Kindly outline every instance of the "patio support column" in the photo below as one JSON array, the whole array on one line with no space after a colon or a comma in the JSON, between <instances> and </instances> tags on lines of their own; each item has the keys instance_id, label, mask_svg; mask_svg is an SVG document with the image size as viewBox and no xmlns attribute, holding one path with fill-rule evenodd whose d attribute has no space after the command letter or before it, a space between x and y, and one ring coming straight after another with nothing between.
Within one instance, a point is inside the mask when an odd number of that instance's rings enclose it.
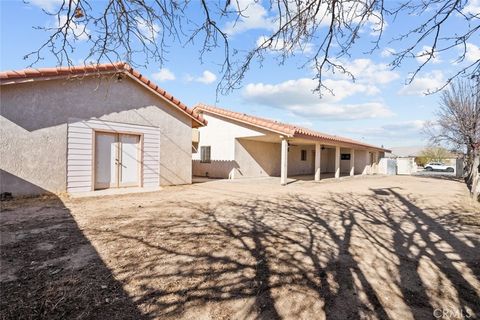
<instances>
[{"instance_id":1,"label":"patio support column","mask_svg":"<svg viewBox=\"0 0 480 320\"><path fill-rule=\"evenodd\" d=\"M288 161L288 142L286 138L282 136L281 147L281 185L285 186L287 183Z\"/></svg>"},{"instance_id":2,"label":"patio support column","mask_svg":"<svg viewBox=\"0 0 480 320\"><path fill-rule=\"evenodd\" d=\"M335 148L335 178L340 178L340 148L341 147L337 146Z\"/></svg>"},{"instance_id":3,"label":"patio support column","mask_svg":"<svg viewBox=\"0 0 480 320\"><path fill-rule=\"evenodd\" d=\"M351 150L350 157L350 176L354 176L355 172L355 149L352 148Z\"/></svg>"},{"instance_id":4,"label":"patio support column","mask_svg":"<svg viewBox=\"0 0 480 320\"><path fill-rule=\"evenodd\" d=\"M314 180L316 181L320 181L321 173L321 167L320 169L321 163L321 147L320 142L316 142L315 147L315 173Z\"/></svg>"},{"instance_id":5,"label":"patio support column","mask_svg":"<svg viewBox=\"0 0 480 320\"><path fill-rule=\"evenodd\" d=\"M371 160L370 152L367 149L366 154L366 160L365 173L366 175L370 174L371 164L370 160Z\"/></svg>"},{"instance_id":6,"label":"patio support column","mask_svg":"<svg viewBox=\"0 0 480 320\"><path fill-rule=\"evenodd\" d=\"M378 172L379 153L378 151L375 151L374 156L374 163L373 165L372 174L377 174Z\"/></svg>"}]
</instances>

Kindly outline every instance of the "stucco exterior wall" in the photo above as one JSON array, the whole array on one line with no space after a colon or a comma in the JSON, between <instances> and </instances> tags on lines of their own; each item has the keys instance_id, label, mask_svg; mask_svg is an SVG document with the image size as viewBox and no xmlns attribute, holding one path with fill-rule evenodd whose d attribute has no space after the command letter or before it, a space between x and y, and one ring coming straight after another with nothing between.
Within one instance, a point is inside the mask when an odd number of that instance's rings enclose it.
<instances>
[{"instance_id":1,"label":"stucco exterior wall","mask_svg":"<svg viewBox=\"0 0 480 320\"><path fill-rule=\"evenodd\" d=\"M251 177L274 176L280 176L281 154L281 147L280 143L272 143L239 138L234 140L234 160L220 160L212 158L212 163L201 163L195 159L193 165L194 175L203 176L208 176L214 178L234 178ZM290 145L288 155L288 176L314 174L314 145ZM328 156L328 150L321 150L325 157L323 160L325 168L330 167L334 167L334 164L326 163L326 161L333 161L333 156ZM307 150L307 159L304 161L301 160L301 150ZM212 145L212 153L214 148L219 149L218 145Z\"/></svg>"},{"instance_id":2,"label":"stucco exterior wall","mask_svg":"<svg viewBox=\"0 0 480 320\"><path fill-rule=\"evenodd\" d=\"M365 174L368 172L369 164L367 161L367 157L368 151L364 150L355 150L355 157L354 161L355 165L355 174Z\"/></svg>"},{"instance_id":3,"label":"stucco exterior wall","mask_svg":"<svg viewBox=\"0 0 480 320\"><path fill-rule=\"evenodd\" d=\"M378 165L379 161L384 155L384 153L380 152L365 150L355 150L355 174L375 174L379 173L378 170Z\"/></svg>"},{"instance_id":4,"label":"stucco exterior wall","mask_svg":"<svg viewBox=\"0 0 480 320\"><path fill-rule=\"evenodd\" d=\"M196 152L192 153L193 165L193 175L198 176L208 176L214 178L232 178L273 175L277 175L276 170L280 171L280 165L278 162L278 168L275 160L277 153L280 160L280 145L265 142L251 141L245 139L237 140L240 137L264 137L271 134L267 132L245 124L239 124L235 122L226 120L220 117L204 113L204 118L208 121L208 125L199 129L199 143ZM202 146L211 146L211 163L200 163L200 151Z\"/></svg>"},{"instance_id":5,"label":"stucco exterior wall","mask_svg":"<svg viewBox=\"0 0 480 320\"><path fill-rule=\"evenodd\" d=\"M200 140L197 153L193 153L192 158L195 160L200 160L200 146L211 146L211 159L221 161L230 161L235 160L235 139L239 137L245 137L264 136L269 134L263 131L247 125L241 125L233 122L227 121L222 118L205 113L203 116L208 121L208 125L199 129L199 134Z\"/></svg>"},{"instance_id":6,"label":"stucco exterior wall","mask_svg":"<svg viewBox=\"0 0 480 320\"><path fill-rule=\"evenodd\" d=\"M350 173L351 165L351 161L349 160L340 160L340 171L343 175L344 174ZM350 154L350 158L351 156L352 158L351 149L345 148L341 148L340 151L341 154Z\"/></svg>"},{"instance_id":7,"label":"stucco exterior wall","mask_svg":"<svg viewBox=\"0 0 480 320\"><path fill-rule=\"evenodd\" d=\"M321 170L321 173L331 173L335 172L335 150L334 148L326 147L325 149L321 150L321 162L320 166Z\"/></svg>"},{"instance_id":8,"label":"stucco exterior wall","mask_svg":"<svg viewBox=\"0 0 480 320\"><path fill-rule=\"evenodd\" d=\"M235 156L238 166L236 169L234 178L243 177L280 176L280 158L281 154L280 149L280 144L274 143L263 142L241 139L237 139L235 142Z\"/></svg>"},{"instance_id":9,"label":"stucco exterior wall","mask_svg":"<svg viewBox=\"0 0 480 320\"><path fill-rule=\"evenodd\" d=\"M207 176L215 178L229 178L275 176L280 176L281 152L280 135L265 131L249 125L205 112L204 116L208 121L208 126L199 129L199 143L197 152L193 154L193 174L197 176ZM314 163L315 141L310 144L305 139L297 143L293 138L290 142L288 157L288 176L314 174ZM335 173L335 146L326 144L321 151L321 173ZM370 173L370 167L367 163L367 150L355 150L355 174ZM211 146L211 163L200 163L200 150L202 146ZM340 160L340 169L342 174L350 174L351 160ZM351 154L351 148L342 147L339 152ZM307 154L306 160L301 160L301 150L306 150Z\"/></svg>"},{"instance_id":10,"label":"stucco exterior wall","mask_svg":"<svg viewBox=\"0 0 480 320\"><path fill-rule=\"evenodd\" d=\"M291 176L297 175L314 174L314 154L312 154L315 150L315 145L291 145L289 149L288 158L288 170L287 174ZM301 150L307 150L307 157L305 161L301 161ZM280 175L280 172L277 174Z\"/></svg>"},{"instance_id":11,"label":"stucco exterior wall","mask_svg":"<svg viewBox=\"0 0 480 320\"><path fill-rule=\"evenodd\" d=\"M111 121L158 127L161 133L160 150L160 185L191 184L191 119L129 78L119 79L110 76L99 78L86 78L79 80L51 80L1 86L0 141L1 190L12 192L16 195L49 192L65 192L66 188L67 123L69 118L87 119L96 118Z\"/></svg>"},{"instance_id":12,"label":"stucco exterior wall","mask_svg":"<svg viewBox=\"0 0 480 320\"><path fill-rule=\"evenodd\" d=\"M196 153L193 153L193 174L197 176L208 176L214 178L231 178L273 176L280 176L281 148L279 135L250 126L209 114L204 112L204 117L208 122L207 126L199 129L200 141ZM312 157L312 151L316 148L312 145L291 145L289 149L288 164L288 175L314 174L314 163ZM202 146L211 146L211 163L200 163L200 151ZM244 138L253 137L265 137L270 136L274 140L278 140L278 143L250 140ZM301 149L307 150L307 161L301 161Z\"/></svg>"}]
</instances>

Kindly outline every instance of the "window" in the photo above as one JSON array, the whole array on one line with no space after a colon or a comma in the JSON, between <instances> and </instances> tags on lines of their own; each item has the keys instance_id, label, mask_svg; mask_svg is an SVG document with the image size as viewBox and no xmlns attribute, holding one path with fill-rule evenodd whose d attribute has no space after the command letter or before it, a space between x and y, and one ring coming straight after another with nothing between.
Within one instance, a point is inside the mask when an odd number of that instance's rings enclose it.
<instances>
[{"instance_id":1,"label":"window","mask_svg":"<svg viewBox=\"0 0 480 320\"><path fill-rule=\"evenodd\" d=\"M202 146L200 150L201 152L201 158L200 162L205 163L210 163L211 161L210 154L211 156L211 147L209 146Z\"/></svg>"},{"instance_id":2,"label":"window","mask_svg":"<svg viewBox=\"0 0 480 320\"><path fill-rule=\"evenodd\" d=\"M301 150L301 161L306 161L307 159L307 150Z\"/></svg>"},{"instance_id":3,"label":"window","mask_svg":"<svg viewBox=\"0 0 480 320\"><path fill-rule=\"evenodd\" d=\"M350 154L341 154L341 160L350 160L351 158Z\"/></svg>"}]
</instances>

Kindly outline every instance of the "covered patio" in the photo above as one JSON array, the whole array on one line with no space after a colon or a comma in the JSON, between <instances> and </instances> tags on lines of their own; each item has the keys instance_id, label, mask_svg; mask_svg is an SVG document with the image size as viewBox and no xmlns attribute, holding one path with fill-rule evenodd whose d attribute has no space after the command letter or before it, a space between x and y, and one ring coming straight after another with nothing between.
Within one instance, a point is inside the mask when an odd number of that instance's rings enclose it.
<instances>
[{"instance_id":1,"label":"covered patio","mask_svg":"<svg viewBox=\"0 0 480 320\"><path fill-rule=\"evenodd\" d=\"M248 151L253 158L256 158L262 168L271 176L279 176L281 185L285 185L292 182L288 178L293 178L296 180L311 180L318 181L331 178L337 179L344 176L365 175L377 173L377 167L379 159L384 155L384 149L373 147L367 147L352 143L338 142L315 136L285 135L266 134L261 136L239 137L237 139L239 143L245 145L242 141L249 141L250 147ZM254 149L263 149L260 143L271 143L277 146L278 153L274 152L269 153L268 160L263 163L255 153ZM257 148L254 147L255 141L259 143Z\"/></svg>"},{"instance_id":2,"label":"covered patio","mask_svg":"<svg viewBox=\"0 0 480 320\"><path fill-rule=\"evenodd\" d=\"M193 175L216 178L227 178L232 179L262 177L279 177L281 185L286 185L290 176L309 176L316 181L332 176L337 179L343 176L352 176L362 174L373 174L377 172L377 165L379 160L388 150L359 141L339 136L326 134L321 132L293 125L202 104L196 107L195 111L201 113L208 122L208 126L199 129L199 138L195 149L199 151L193 154Z\"/></svg>"}]
</instances>

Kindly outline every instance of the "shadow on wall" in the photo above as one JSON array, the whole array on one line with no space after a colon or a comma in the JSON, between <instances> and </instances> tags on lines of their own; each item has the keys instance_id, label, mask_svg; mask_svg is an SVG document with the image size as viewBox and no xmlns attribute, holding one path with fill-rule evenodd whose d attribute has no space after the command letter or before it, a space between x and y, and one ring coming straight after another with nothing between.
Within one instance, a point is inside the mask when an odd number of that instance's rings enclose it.
<instances>
[{"instance_id":1,"label":"shadow on wall","mask_svg":"<svg viewBox=\"0 0 480 320\"><path fill-rule=\"evenodd\" d=\"M142 283L142 296L137 303L148 307L152 316L172 319L193 314L201 308L215 309L215 303L221 303L218 309L234 318L278 319L282 318L371 319L406 318L431 319L435 308L450 308L462 311L464 315L480 315L478 278L480 274L478 238L460 239L454 233L460 229L459 224L447 225L455 219L459 208L452 208L449 213L443 208L429 208L427 212L416 205L416 200L401 193L399 189L374 189L369 195L359 196L352 194L332 195L323 199L317 199L296 195L284 196L280 199L266 200L255 198L239 201L225 201L203 205L196 202L170 202L162 205L162 210L185 210L180 214L172 214L159 220L157 214L142 222L143 235L138 235L138 226L124 224L97 231L109 241L122 241L126 249L133 248L149 253L123 272L133 274L131 281ZM150 271L137 274L135 268Z\"/></svg>"},{"instance_id":2,"label":"shadow on wall","mask_svg":"<svg viewBox=\"0 0 480 320\"><path fill-rule=\"evenodd\" d=\"M217 178L221 178L226 179L231 177L232 172L236 171L242 173L237 162L233 160L232 161L226 160L212 160L208 163L204 163L199 160L192 160L192 172L193 176L204 177Z\"/></svg>"},{"instance_id":3,"label":"shadow on wall","mask_svg":"<svg viewBox=\"0 0 480 320\"><path fill-rule=\"evenodd\" d=\"M0 193L4 193L7 192L12 193L13 196L22 196L34 194L41 195L48 195L52 193L38 186L19 177L1 169L0 170Z\"/></svg>"},{"instance_id":4,"label":"shadow on wall","mask_svg":"<svg viewBox=\"0 0 480 320\"><path fill-rule=\"evenodd\" d=\"M40 198L17 199L3 202L0 218L1 245L0 310L0 319L91 319L95 318L112 319L143 319L144 317L102 260L96 250L78 227L76 222L60 198L51 195Z\"/></svg>"},{"instance_id":5,"label":"shadow on wall","mask_svg":"<svg viewBox=\"0 0 480 320\"><path fill-rule=\"evenodd\" d=\"M91 78L78 78L33 82L11 85L2 87L2 107L1 115L12 122L28 131L32 131L68 123L69 118L87 119L125 112L135 109L139 111L155 106L176 119L181 112L173 107L168 106L167 102L159 104L159 97L143 88L129 78L119 79L116 75ZM151 122L139 113L134 122L142 121L146 125ZM45 107L49 107L49 112L45 112Z\"/></svg>"},{"instance_id":6,"label":"shadow on wall","mask_svg":"<svg viewBox=\"0 0 480 320\"><path fill-rule=\"evenodd\" d=\"M241 176L249 177L270 176L280 176L281 156L281 147L279 143L273 143L236 138L235 141L235 158L239 163L241 167L240 169L242 172Z\"/></svg>"}]
</instances>

